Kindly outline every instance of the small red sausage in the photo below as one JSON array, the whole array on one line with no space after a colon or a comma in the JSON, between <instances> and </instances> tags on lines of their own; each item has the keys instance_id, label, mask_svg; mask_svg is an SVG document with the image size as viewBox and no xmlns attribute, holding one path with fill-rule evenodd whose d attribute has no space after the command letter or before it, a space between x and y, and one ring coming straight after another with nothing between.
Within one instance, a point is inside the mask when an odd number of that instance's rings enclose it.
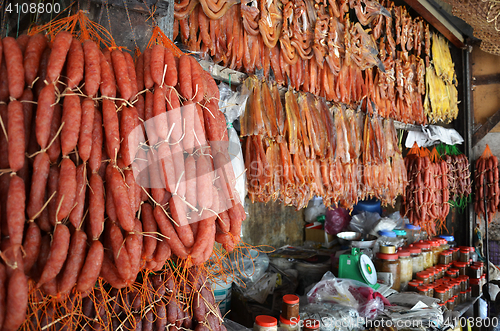
<instances>
[{"instance_id":1,"label":"small red sausage","mask_svg":"<svg viewBox=\"0 0 500 331\"><path fill-rule=\"evenodd\" d=\"M130 78L128 72L128 66L122 51L116 49L111 52L112 64L118 86L120 91L121 97L126 100L130 100L132 94L132 90Z\"/></svg>"},{"instance_id":2,"label":"small red sausage","mask_svg":"<svg viewBox=\"0 0 500 331\"><path fill-rule=\"evenodd\" d=\"M154 86L154 82L151 76L151 62L152 50L151 48L147 48L144 52L144 76L143 74L144 80L144 85L146 89L150 89Z\"/></svg>"},{"instance_id":3,"label":"small red sausage","mask_svg":"<svg viewBox=\"0 0 500 331\"><path fill-rule=\"evenodd\" d=\"M138 87L137 82L136 72L134 62L132 56L127 52L123 52L127 64L128 74L130 79L132 92L132 98L130 99L134 100L136 97L139 91Z\"/></svg>"},{"instance_id":4,"label":"small red sausage","mask_svg":"<svg viewBox=\"0 0 500 331\"><path fill-rule=\"evenodd\" d=\"M192 85L193 93L192 91L193 98L193 102L199 102L203 100L205 93L202 74L201 71L203 71L202 67L200 65L196 60L194 57L189 57L191 61L191 71Z\"/></svg>"},{"instance_id":5,"label":"small red sausage","mask_svg":"<svg viewBox=\"0 0 500 331\"><path fill-rule=\"evenodd\" d=\"M89 166L92 173L98 172L101 165L102 154L103 136L102 117L100 112L95 108L94 115L92 133L92 146L89 158Z\"/></svg>"},{"instance_id":6,"label":"small red sausage","mask_svg":"<svg viewBox=\"0 0 500 331\"><path fill-rule=\"evenodd\" d=\"M111 62L107 60L105 55L99 51L100 70L101 80L100 88L101 94L105 97L112 97L112 98L116 97L116 83L114 73L111 64ZM109 52L105 53L108 54Z\"/></svg>"},{"instance_id":7,"label":"small red sausage","mask_svg":"<svg viewBox=\"0 0 500 331\"><path fill-rule=\"evenodd\" d=\"M66 31L60 31L56 36L52 45L52 50L49 59L47 70L46 79L49 85L57 81L61 73L66 60L67 55L71 45L73 39L72 34Z\"/></svg>"},{"instance_id":8,"label":"small red sausage","mask_svg":"<svg viewBox=\"0 0 500 331\"><path fill-rule=\"evenodd\" d=\"M81 118L81 122L80 133L78 141L78 149L79 155L83 162L87 162L90 156L92 147L94 118L94 116L96 109L94 105L94 101L90 98L86 98L86 99L82 101L81 108L82 114Z\"/></svg>"},{"instance_id":9,"label":"small red sausage","mask_svg":"<svg viewBox=\"0 0 500 331\"><path fill-rule=\"evenodd\" d=\"M47 183L47 199L53 197L48 204L49 221L52 226L56 223L56 218L57 204L56 206L57 193L59 182L59 167L56 165L52 165L49 171L49 175ZM43 229L42 224L39 224L42 229Z\"/></svg>"},{"instance_id":10,"label":"small red sausage","mask_svg":"<svg viewBox=\"0 0 500 331\"><path fill-rule=\"evenodd\" d=\"M68 81L68 88L73 89L77 87L83 79L84 69L84 53L81 42L73 37L69 50L66 66L66 74Z\"/></svg>"},{"instance_id":11,"label":"small red sausage","mask_svg":"<svg viewBox=\"0 0 500 331\"><path fill-rule=\"evenodd\" d=\"M165 99L165 96L163 90L157 86L154 92L153 117L152 121L154 121L155 133L161 140L165 140L169 132L169 124L167 118Z\"/></svg>"},{"instance_id":12,"label":"small red sausage","mask_svg":"<svg viewBox=\"0 0 500 331\"><path fill-rule=\"evenodd\" d=\"M82 162L76 169L76 194L73 208L69 216L69 219L71 223L76 229L80 229L83 220L86 194L87 180L87 175L86 164Z\"/></svg>"},{"instance_id":13,"label":"small red sausage","mask_svg":"<svg viewBox=\"0 0 500 331\"><path fill-rule=\"evenodd\" d=\"M39 226L34 222L30 222L25 234L23 243L23 247L25 255L23 256L24 271L26 275L30 275L31 269L37 260L40 252L41 240L41 232Z\"/></svg>"},{"instance_id":14,"label":"small red sausage","mask_svg":"<svg viewBox=\"0 0 500 331\"><path fill-rule=\"evenodd\" d=\"M97 279L98 279L103 261L104 251L102 243L97 240L93 240L85 259L85 262L78 277L76 286L76 290L81 293L86 292L93 287Z\"/></svg>"},{"instance_id":15,"label":"small red sausage","mask_svg":"<svg viewBox=\"0 0 500 331\"><path fill-rule=\"evenodd\" d=\"M38 143L43 150L47 147L49 141L50 131L51 124L54 111L55 99L55 87L53 84L49 84L42 89L38 98L37 112L36 119L36 127L35 131Z\"/></svg>"},{"instance_id":16,"label":"small red sausage","mask_svg":"<svg viewBox=\"0 0 500 331\"><path fill-rule=\"evenodd\" d=\"M87 236L84 231L76 230L71 237L70 248L64 268L62 272L60 280L58 283L58 291L60 295L64 296L68 295L76 283L81 270L85 261L86 248L87 244Z\"/></svg>"},{"instance_id":17,"label":"small red sausage","mask_svg":"<svg viewBox=\"0 0 500 331\"><path fill-rule=\"evenodd\" d=\"M182 96L188 100L192 100L193 98L192 78L191 73L191 63L190 56L186 55L182 55L179 59L178 76L179 90Z\"/></svg>"},{"instance_id":18,"label":"small red sausage","mask_svg":"<svg viewBox=\"0 0 500 331\"><path fill-rule=\"evenodd\" d=\"M21 245L23 240L23 234L25 218L24 216L26 195L25 194L25 185L23 180L17 175L11 176L7 199L7 221L9 234L11 245Z\"/></svg>"},{"instance_id":19,"label":"small red sausage","mask_svg":"<svg viewBox=\"0 0 500 331\"><path fill-rule=\"evenodd\" d=\"M159 154L153 150L149 150L147 154L148 164L149 164L148 168L150 182L149 183L151 194L152 199L157 203L161 203L164 199L166 190L165 187L165 183L160 161L158 158Z\"/></svg>"},{"instance_id":20,"label":"small red sausage","mask_svg":"<svg viewBox=\"0 0 500 331\"><path fill-rule=\"evenodd\" d=\"M98 240L103 230L104 222L104 212L105 208L104 195L104 189L103 182L100 176L96 173L92 173L90 178L89 201L89 229L92 240Z\"/></svg>"},{"instance_id":21,"label":"small red sausage","mask_svg":"<svg viewBox=\"0 0 500 331\"><path fill-rule=\"evenodd\" d=\"M167 67L166 70L166 74L164 79L164 83L168 86L169 86L173 87L177 85L178 78L175 58L173 54L168 47L165 47L164 58L164 62Z\"/></svg>"},{"instance_id":22,"label":"small red sausage","mask_svg":"<svg viewBox=\"0 0 500 331\"><path fill-rule=\"evenodd\" d=\"M27 85L30 87L37 76L42 55L47 46L47 38L41 33L37 34L32 36L29 40L26 49L24 53L24 60L25 80Z\"/></svg>"},{"instance_id":23,"label":"small red sausage","mask_svg":"<svg viewBox=\"0 0 500 331\"><path fill-rule=\"evenodd\" d=\"M25 51L31 37L32 36L30 36L26 34L22 34L17 37L16 41L18 44L23 54L24 54Z\"/></svg>"},{"instance_id":24,"label":"small red sausage","mask_svg":"<svg viewBox=\"0 0 500 331\"><path fill-rule=\"evenodd\" d=\"M20 98L24 90L25 80L25 76L23 62L23 56L22 51L15 39L11 37L7 37L2 40L3 46L3 51L7 70L7 74L9 90L10 97L17 99Z\"/></svg>"},{"instance_id":25,"label":"small red sausage","mask_svg":"<svg viewBox=\"0 0 500 331\"><path fill-rule=\"evenodd\" d=\"M158 242L154 255L153 260L156 264L155 268L151 269L154 271L158 271L162 269L166 262L171 256L171 249L169 245L165 239L160 239L162 240Z\"/></svg>"},{"instance_id":26,"label":"small red sausage","mask_svg":"<svg viewBox=\"0 0 500 331\"><path fill-rule=\"evenodd\" d=\"M197 176L196 171L196 162L194 156L190 155L185 160L185 167L184 165L185 170L186 190L185 199L191 206L196 208L197 204L197 194L196 181L197 183L196 176Z\"/></svg>"},{"instance_id":27,"label":"small red sausage","mask_svg":"<svg viewBox=\"0 0 500 331\"><path fill-rule=\"evenodd\" d=\"M21 97L21 101L23 105L24 121L25 146L26 150L28 150L28 146L31 138L31 133L33 114L33 97L34 99L33 92L29 89L25 89Z\"/></svg>"},{"instance_id":28,"label":"small red sausage","mask_svg":"<svg viewBox=\"0 0 500 331\"><path fill-rule=\"evenodd\" d=\"M138 90L139 91L143 91L144 89L144 53L143 53L138 56L135 66L136 74L136 82Z\"/></svg>"},{"instance_id":29,"label":"small red sausage","mask_svg":"<svg viewBox=\"0 0 500 331\"><path fill-rule=\"evenodd\" d=\"M186 205L178 195L175 195L170 198L169 202L169 206L172 218L175 226L174 227L177 233L179 238L185 247L189 248L193 246L194 240L192 229L189 225L187 218L186 211Z\"/></svg>"},{"instance_id":30,"label":"small red sausage","mask_svg":"<svg viewBox=\"0 0 500 331\"><path fill-rule=\"evenodd\" d=\"M138 115L137 111L135 107L123 107L121 116L120 129L121 145L120 149L122 157L123 162L126 167L132 164L136 154L139 147L139 138L140 134L139 129L139 122Z\"/></svg>"},{"instance_id":31,"label":"small red sausage","mask_svg":"<svg viewBox=\"0 0 500 331\"><path fill-rule=\"evenodd\" d=\"M5 317L2 330L9 331L16 331L26 319L26 313L28 306L28 280L23 271L17 268L12 274L9 279L7 289Z\"/></svg>"},{"instance_id":32,"label":"small red sausage","mask_svg":"<svg viewBox=\"0 0 500 331\"><path fill-rule=\"evenodd\" d=\"M186 101L181 109L182 111L182 121L184 132L184 136L182 140L182 144L183 148L187 153L192 154L194 149L195 143L195 134L194 127L196 111L196 106L190 101Z\"/></svg>"},{"instance_id":33,"label":"small red sausage","mask_svg":"<svg viewBox=\"0 0 500 331\"><path fill-rule=\"evenodd\" d=\"M142 258L147 261L152 258L156 248L158 241L156 232L158 231L157 224L154 217L153 213L153 209L151 205L145 202L141 207L141 215L143 226L144 236L143 240L144 244L143 245Z\"/></svg>"},{"instance_id":34,"label":"small red sausage","mask_svg":"<svg viewBox=\"0 0 500 331\"><path fill-rule=\"evenodd\" d=\"M167 143L164 143L159 146L158 151L158 159L160 162L160 171L163 175L165 186L167 191L174 194L176 187L176 174L172 152L169 147Z\"/></svg>"},{"instance_id":35,"label":"small red sausage","mask_svg":"<svg viewBox=\"0 0 500 331\"><path fill-rule=\"evenodd\" d=\"M12 171L17 172L24 166L26 144L25 143L25 129L23 105L18 100L12 100L8 106L8 117L7 134L9 139L8 142L9 164Z\"/></svg>"},{"instance_id":36,"label":"small red sausage","mask_svg":"<svg viewBox=\"0 0 500 331\"><path fill-rule=\"evenodd\" d=\"M56 164L61 153L61 137L60 133L62 116L61 105L57 103L54 107L54 110L52 122L50 124L50 128L49 145L47 150L47 154L48 154L51 162Z\"/></svg>"},{"instance_id":37,"label":"small red sausage","mask_svg":"<svg viewBox=\"0 0 500 331\"><path fill-rule=\"evenodd\" d=\"M159 86L163 86L163 76L165 68L164 67L164 58L165 50L164 52L165 46L157 44L152 47L151 52L150 69L151 73L151 77L155 84Z\"/></svg>"},{"instance_id":38,"label":"small red sausage","mask_svg":"<svg viewBox=\"0 0 500 331\"><path fill-rule=\"evenodd\" d=\"M121 278L117 268L108 256L108 255L104 254L103 259L100 275L103 279L113 287L119 289L126 287L126 282Z\"/></svg>"},{"instance_id":39,"label":"small red sausage","mask_svg":"<svg viewBox=\"0 0 500 331\"><path fill-rule=\"evenodd\" d=\"M106 170L106 180L110 182L111 192L116 209L118 219L121 227L127 232L133 231L134 225L134 214L130 206L127 189L126 189L124 181L121 174L114 166L110 164Z\"/></svg>"},{"instance_id":40,"label":"small red sausage","mask_svg":"<svg viewBox=\"0 0 500 331\"><path fill-rule=\"evenodd\" d=\"M63 224L58 223L55 228L49 255L41 276L36 286L39 287L45 283L55 278L58 274L63 266L67 256L70 242L70 233L67 227Z\"/></svg>"},{"instance_id":41,"label":"small red sausage","mask_svg":"<svg viewBox=\"0 0 500 331\"><path fill-rule=\"evenodd\" d=\"M171 131L170 140L171 143L178 143L182 139L183 133L183 124L181 110L178 96L174 89L169 89L166 94L167 112L168 121L169 125L169 130Z\"/></svg>"},{"instance_id":42,"label":"small red sausage","mask_svg":"<svg viewBox=\"0 0 500 331\"><path fill-rule=\"evenodd\" d=\"M131 268L131 272L128 281L130 282L134 282L140 270L141 264L141 256L142 250L143 240L141 236L142 230L142 226L141 222L137 219L135 219L135 228L133 233L129 233L126 238L125 242L125 246L128 254Z\"/></svg>"},{"instance_id":43,"label":"small red sausage","mask_svg":"<svg viewBox=\"0 0 500 331\"><path fill-rule=\"evenodd\" d=\"M175 174L176 192L178 196L184 197L186 193L186 182L184 164L184 157L183 150L180 144L173 144L170 149L172 154L172 159L174 164Z\"/></svg>"},{"instance_id":44,"label":"small red sausage","mask_svg":"<svg viewBox=\"0 0 500 331\"><path fill-rule=\"evenodd\" d=\"M57 197L56 201L56 205L58 209L57 218L58 223L63 219L68 216L73 206L75 200L77 187L76 172L76 168L74 163L68 158L64 158L60 164L59 183Z\"/></svg>"},{"instance_id":45,"label":"small red sausage","mask_svg":"<svg viewBox=\"0 0 500 331\"><path fill-rule=\"evenodd\" d=\"M67 155L77 146L80 133L81 122L82 116L82 110L79 96L75 94L67 94L64 98L62 113L62 117L61 122L64 123L61 132L61 147L62 155L65 156Z\"/></svg>"},{"instance_id":46,"label":"small red sausage","mask_svg":"<svg viewBox=\"0 0 500 331\"><path fill-rule=\"evenodd\" d=\"M213 180L212 166L209 164L212 162L208 155L201 155L198 159L196 163L196 174L197 200L199 207L203 210L211 207L212 203L212 178Z\"/></svg>"},{"instance_id":47,"label":"small red sausage","mask_svg":"<svg viewBox=\"0 0 500 331\"><path fill-rule=\"evenodd\" d=\"M106 146L108 157L115 161L120 150L120 140L119 121L114 102L108 99L104 99L102 105L102 112L104 128L106 140Z\"/></svg>"},{"instance_id":48,"label":"small red sausage","mask_svg":"<svg viewBox=\"0 0 500 331\"><path fill-rule=\"evenodd\" d=\"M180 258L185 259L188 255L186 248L182 243L179 238L170 221L165 214L161 207L157 206L154 211L154 216L160 230L163 235L168 237L170 239L165 239L169 245L173 253Z\"/></svg>"}]
</instances>

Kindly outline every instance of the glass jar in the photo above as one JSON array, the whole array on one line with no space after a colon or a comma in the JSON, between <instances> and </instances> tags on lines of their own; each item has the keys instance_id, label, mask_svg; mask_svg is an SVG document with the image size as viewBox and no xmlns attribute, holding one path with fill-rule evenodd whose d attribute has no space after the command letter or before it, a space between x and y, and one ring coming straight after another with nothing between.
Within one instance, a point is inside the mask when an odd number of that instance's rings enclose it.
<instances>
[{"instance_id":1,"label":"glass jar","mask_svg":"<svg viewBox=\"0 0 500 331\"><path fill-rule=\"evenodd\" d=\"M395 254L396 252L396 246L392 245L380 245L379 249L380 253L387 254Z\"/></svg>"},{"instance_id":2,"label":"glass jar","mask_svg":"<svg viewBox=\"0 0 500 331\"><path fill-rule=\"evenodd\" d=\"M401 240L404 246L408 245L407 231L399 229L394 229L393 231L396 235L397 239Z\"/></svg>"},{"instance_id":3,"label":"glass jar","mask_svg":"<svg viewBox=\"0 0 500 331\"><path fill-rule=\"evenodd\" d=\"M460 292L460 281L458 280L452 282L453 288L453 295L458 295Z\"/></svg>"},{"instance_id":4,"label":"glass jar","mask_svg":"<svg viewBox=\"0 0 500 331\"><path fill-rule=\"evenodd\" d=\"M430 296L430 287L426 285L422 285L417 288L417 292L422 295L429 296Z\"/></svg>"},{"instance_id":5,"label":"glass jar","mask_svg":"<svg viewBox=\"0 0 500 331\"><path fill-rule=\"evenodd\" d=\"M486 275L484 274L482 274L480 280L481 278L481 286L484 286L486 283Z\"/></svg>"},{"instance_id":6,"label":"glass jar","mask_svg":"<svg viewBox=\"0 0 500 331\"><path fill-rule=\"evenodd\" d=\"M472 291L472 294L471 292L472 297L477 297L481 295L482 293L481 279L470 279L470 287Z\"/></svg>"},{"instance_id":7,"label":"glass jar","mask_svg":"<svg viewBox=\"0 0 500 331\"><path fill-rule=\"evenodd\" d=\"M482 272L482 268L478 267L480 266L473 265L468 268L468 276L472 279L476 279L481 278Z\"/></svg>"},{"instance_id":8,"label":"glass jar","mask_svg":"<svg viewBox=\"0 0 500 331\"><path fill-rule=\"evenodd\" d=\"M427 241L431 246L431 248L433 265L437 265L439 261L439 255L441 251L440 244L438 241L434 240L429 240Z\"/></svg>"},{"instance_id":9,"label":"glass jar","mask_svg":"<svg viewBox=\"0 0 500 331\"><path fill-rule=\"evenodd\" d=\"M265 315L258 315L255 319L254 325L253 328L254 331L277 331L277 319L271 316Z\"/></svg>"},{"instance_id":10,"label":"glass jar","mask_svg":"<svg viewBox=\"0 0 500 331\"><path fill-rule=\"evenodd\" d=\"M441 235L438 237L440 237L446 240L448 245L450 246L450 248L456 247L456 242L455 244L454 236L450 235Z\"/></svg>"},{"instance_id":11,"label":"glass jar","mask_svg":"<svg viewBox=\"0 0 500 331\"><path fill-rule=\"evenodd\" d=\"M418 279L413 279L412 282L415 282L419 284L419 286L422 285L424 285L423 281Z\"/></svg>"},{"instance_id":12,"label":"glass jar","mask_svg":"<svg viewBox=\"0 0 500 331\"><path fill-rule=\"evenodd\" d=\"M421 249L412 245L409 246L404 249L410 251L410 255L412 260L412 272L414 279L416 275L416 274L424 270L423 261L423 256L421 253Z\"/></svg>"},{"instance_id":13,"label":"glass jar","mask_svg":"<svg viewBox=\"0 0 500 331\"><path fill-rule=\"evenodd\" d=\"M452 260L454 261L458 261L459 259L459 249L458 247L454 247L449 249L452 251Z\"/></svg>"},{"instance_id":14,"label":"glass jar","mask_svg":"<svg viewBox=\"0 0 500 331\"><path fill-rule=\"evenodd\" d=\"M388 273L392 274L393 282L392 289L399 291L401 283L400 280L400 266L398 254L385 254L380 252L376 254L377 258L375 262L375 266L378 273Z\"/></svg>"},{"instance_id":15,"label":"glass jar","mask_svg":"<svg viewBox=\"0 0 500 331\"><path fill-rule=\"evenodd\" d=\"M430 269L424 270L429 273L429 283L433 283L435 280L435 270L432 268L428 268Z\"/></svg>"},{"instance_id":16,"label":"glass jar","mask_svg":"<svg viewBox=\"0 0 500 331\"><path fill-rule=\"evenodd\" d=\"M291 294L288 294L283 296L282 303L282 310L281 315L284 319L289 320L293 318L297 318L299 315L299 297L295 295Z\"/></svg>"},{"instance_id":17,"label":"glass jar","mask_svg":"<svg viewBox=\"0 0 500 331\"><path fill-rule=\"evenodd\" d=\"M448 269L448 265L442 264L438 264L438 267L441 267L443 271L443 278L445 273Z\"/></svg>"},{"instance_id":18,"label":"glass jar","mask_svg":"<svg viewBox=\"0 0 500 331\"><path fill-rule=\"evenodd\" d=\"M445 302L447 301L446 294L446 288L440 286L434 289L434 298L439 299L441 303Z\"/></svg>"},{"instance_id":19,"label":"glass jar","mask_svg":"<svg viewBox=\"0 0 500 331\"><path fill-rule=\"evenodd\" d=\"M413 272L412 265L412 260L410 256L410 252L406 250L400 250L398 252L400 268L400 279L401 285L400 290L402 291L406 291L408 286L408 284L412 279Z\"/></svg>"},{"instance_id":20,"label":"glass jar","mask_svg":"<svg viewBox=\"0 0 500 331\"><path fill-rule=\"evenodd\" d=\"M467 301L467 292L465 291L461 291L459 296L461 304L462 303L468 302Z\"/></svg>"},{"instance_id":21,"label":"glass jar","mask_svg":"<svg viewBox=\"0 0 500 331\"><path fill-rule=\"evenodd\" d=\"M295 317L291 319L286 319L282 316L280 314L280 325L278 329L278 331L300 331L300 317Z\"/></svg>"},{"instance_id":22,"label":"glass jar","mask_svg":"<svg viewBox=\"0 0 500 331\"><path fill-rule=\"evenodd\" d=\"M466 301L471 301L472 299L472 289L469 287L466 291Z\"/></svg>"},{"instance_id":23,"label":"glass jar","mask_svg":"<svg viewBox=\"0 0 500 331\"><path fill-rule=\"evenodd\" d=\"M424 270L433 266L433 257L431 249L431 245L429 243L422 241L420 241L414 244L414 245L422 250Z\"/></svg>"},{"instance_id":24,"label":"glass jar","mask_svg":"<svg viewBox=\"0 0 500 331\"><path fill-rule=\"evenodd\" d=\"M420 240L420 230L421 230L420 226L418 226L410 224L406 224L405 227L407 235L408 244L411 244Z\"/></svg>"},{"instance_id":25,"label":"glass jar","mask_svg":"<svg viewBox=\"0 0 500 331\"><path fill-rule=\"evenodd\" d=\"M482 262L474 262L473 265L478 266L479 266L482 271L481 272L481 273L485 273L486 271L484 267L484 263Z\"/></svg>"},{"instance_id":26,"label":"glass jar","mask_svg":"<svg viewBox=\"0 0 500 331\"><path fill-rule=\"evenodd\" d=\"M428 285L430 282L430 274L426 271L422 271L418 273L417 272L416 277L417 279L423 281L424 286L425 285Z\"/></svg>"},{"instance_id":27,"label":"glass jar","mask_svg":"<svg viewBox=\"0 0 500 331\"><path fill-rule=\"evenodd\" d=\"M455 299L455 307L457 307L461 303L459 299L459 294L456 295L452 297Z\"/></svg>"},{"instance_id":28,"label":"glass jar","mask_svg":"<svg viewBox=\"0 0 500 331\"><path fill-rule=\"evenodd\" d=\"M448 264L452 262L452 251L447 250L442 252L441 252L439 256L439 264L444 265Z\"/></svg>"},{"instance_id":29,"label":"glass jar","mask_svg":"<svg viewBox=\"0 0 500 331\"><path fill-rule=\"evenodd\" d=\"M463 247L465 248L461 248L460 251L459 261L464 262L469 262L470 256L470 251L468 247Z\"/></svg>"},{"instance_id":30,"label":"glass jar","mask_svg":"<svg viewBox=\"0 0 500 331\"><path fill-rule=\"evenodd\" d=\"M448 310L454 310L455 306L455 298L453 297L451 298L447 301L447 306Z\"/></svg>"},{"instance_id":31,"label":"glass jar","mask_svg":"<svg viewBox=\"0 0 500 331\"><path fill-rule=\"evenodd\" d=\"M315 331L320 329L320 321L315 319L305 319L303 323L303 331Z\"/></svg>"},{"instance_id":32,"label":"glass jar","mask_svg":"<svg viewBox=\"0 0 500 331\"><path fill-rule=\"evenodd\" d=\"M417 288L422 285L420 284L419 283L414 281L410 281L408 284L407 289L408 291L417 292Z\"/></svg>"},{"instance_id":33,"label":"glass jar","mask_svg":"<svg viewBox=\"0 0 500 331\"><path fill-rule=\"evenodd\" d=\"M465 275L464 276L460 276L461 280L462 280L463 284L461 288L465 291L466 290L470 287L469 278L470 280L469 276Z\"/></svg>"},{"instance_id":34,"label":"glass jar","mask_svg":"<svg viewBox=\"0 0 500 331\"><path fill-rule=\"evenodd\" d=\"M458 276L458 270L453 270L453 268L451 268L447 271L446 272L446 277L453 278L459 277Z\"/></svg>"},{"instance_id":35,"label":"glass jar","mask_svg":"<svg viewBox=\"0 0 500 331\"><path fill-rule=\"evenodd\" d=\"M426 286L430 287L429 288L429 294L428 292L429 297L433 297L434 295L434 290L436 286L434 284L430 284Z\"/></svg>"},{"instance_id":36,"label":"glass jar","mask_svg":"<svg viewBox=\"0 0 500 331\"><path fill-rule=\"evenodd\" d=\"M454 264L454 268L458 269L459 271L459 276L462 276L467 274L467 263L458 261L456 261L452 264Z\"/></svg>"}]
</instances>

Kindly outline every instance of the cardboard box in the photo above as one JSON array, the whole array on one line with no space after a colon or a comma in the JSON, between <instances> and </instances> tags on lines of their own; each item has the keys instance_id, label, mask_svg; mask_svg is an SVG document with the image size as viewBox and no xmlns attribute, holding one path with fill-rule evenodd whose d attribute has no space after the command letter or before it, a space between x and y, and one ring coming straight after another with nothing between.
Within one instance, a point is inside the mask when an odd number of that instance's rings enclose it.
<instances>
[{"instance_id":1,"label":"cardboard box","mask_svg":"<svg viewBox=\"0 0 500 331\"><path fill-rule=\"evenodd\" d=\"M313 229L305 228L305 240L307 241L311 241L320 243L324 246L328 247L332 245L335 238L333 235L331 235L327 234L323 229Z\"/></svg>"}]
</instances>

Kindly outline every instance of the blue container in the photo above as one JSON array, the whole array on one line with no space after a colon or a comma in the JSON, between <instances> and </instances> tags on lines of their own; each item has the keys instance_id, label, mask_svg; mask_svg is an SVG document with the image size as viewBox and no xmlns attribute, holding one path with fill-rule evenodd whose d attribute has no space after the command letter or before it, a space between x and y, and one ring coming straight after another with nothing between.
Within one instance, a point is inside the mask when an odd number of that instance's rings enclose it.
<instances>
[{"instance_id":1,"label":"blue container","mask_svg":"<svg viewBox=\"0 0 500 331\"><path fill-rule=\"evenodd\" d=\"M360 201L353 207L352 215L355 215L365 211L368 212L379 213L377 214L382 215L382 210L380 201L375 199L368 199L370 200Z\"/></svg>"},{"instance_id":2,"label":"blue container","mask_svg":"<svg viewBox=\"0 0 500 331\"><path fill-rule=\"evenodd\" d=\"M397 237L396 233L392 231L381 230L379 231L378 232L379 236L384 236L392 238L396 238Z\"/></svg>"}]
</instances>

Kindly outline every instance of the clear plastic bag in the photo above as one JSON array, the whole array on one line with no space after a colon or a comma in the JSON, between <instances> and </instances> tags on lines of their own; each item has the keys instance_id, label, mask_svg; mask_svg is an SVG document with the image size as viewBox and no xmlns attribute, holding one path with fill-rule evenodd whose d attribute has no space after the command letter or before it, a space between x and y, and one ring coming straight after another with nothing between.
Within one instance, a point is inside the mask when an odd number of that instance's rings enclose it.
<instances>
[{"instance_id":1,"label":"clear plastic bag","mask_svg":"<svg viewBox=\"0 0 500 331\"><path fill-rule=\"evenodd\" d=\"M360 316L356 309L342 305L338 305L325 303L320 304L308 304L300 307L299 315L300 315L302 321L309 319L314 319L320 321L320 331L332 331L336 330L345 331L349 331L354 330L363 326L361 322Z\"/></svg>"},{"instance_id":2,"label":"clear plastic bag","mask_svg":"<svg viewBox=\"0 0 500 331\"><path fill-rule=\"evenodd\" d=\"M372 229L374 228L376 224L381 218L381 217L378 213L364 212L361 213L356 215L352 217L349 227L352 231L359 232L363 234L370 234Z\"/></svg>"},{"instance_id":3,"label":"clear plastic bag","mask_svg":"<svg viewBox=\"0 0 500 331\"><path fill-rule=\"evenodd\" d=\"M326 208L321 197L314 197L314 198L310 200L304 212L305 220L307 223L311 223L316 221L317 217L326 213Z\"/></svg>"},{"instance_id":4,"label":"clear plastic bag","mask_svg":"<svg viewBox=\"0 0 500 331\"><path fill-rule=\"evenodd\" d=\"M237 254L231 253L230 258L232 267L235 272L235 275L245 283L258 281L264 274L267 270L269 266L269 257L264 253L251 249L246 249L241 251Z\"/></svg>"},{"instance_id":5,"label":"clear plastic bag","mask_svg":"<svg viewBox=\"0 0 500 331\"><path fill-rule=\"evenodd\" d=\"M323 276L322 280L315 285L307 294L308 302L311 303L321 303L342 304L356 309L361 317L374 318L378 315L378 313L384 310L384 302L380 297L368 298L373 294L373 290L365 284L361 282L349 279L336 278L330 271Z\"/></svg>"}]
</instances>

